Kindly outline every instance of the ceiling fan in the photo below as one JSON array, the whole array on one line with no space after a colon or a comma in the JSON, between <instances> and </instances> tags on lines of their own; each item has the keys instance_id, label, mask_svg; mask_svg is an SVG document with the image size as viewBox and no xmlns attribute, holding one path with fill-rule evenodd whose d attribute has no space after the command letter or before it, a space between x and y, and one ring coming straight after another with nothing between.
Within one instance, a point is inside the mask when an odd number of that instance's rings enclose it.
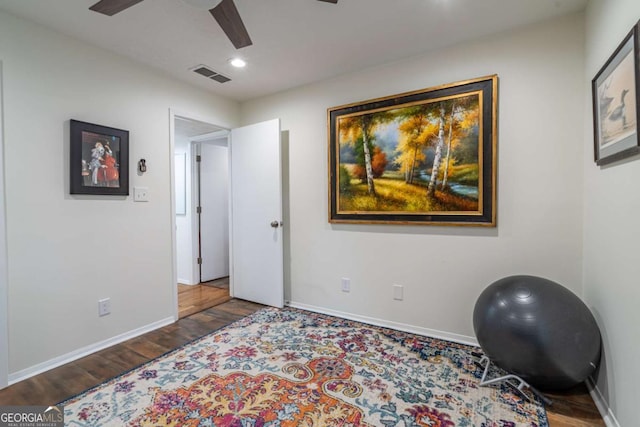
<instances>
[{"instance_id":1,"label":"ceiling fan","mask_svg":"<svg viewBox=\"0 0 640 427\"><path fill-rule=\"evenodd\" d=\"M239 49L253 44L241 18L233 0L204 0L204 4L209 4L209 11L220 26L236 49ZM105 15L112 16L126 9L139 3L144 0L100 0L88 9ZM203 0L184 0L191 3L202 4ZM338 0L317 0L320 1L337 4Z\"/></svg>"}]
</instances>

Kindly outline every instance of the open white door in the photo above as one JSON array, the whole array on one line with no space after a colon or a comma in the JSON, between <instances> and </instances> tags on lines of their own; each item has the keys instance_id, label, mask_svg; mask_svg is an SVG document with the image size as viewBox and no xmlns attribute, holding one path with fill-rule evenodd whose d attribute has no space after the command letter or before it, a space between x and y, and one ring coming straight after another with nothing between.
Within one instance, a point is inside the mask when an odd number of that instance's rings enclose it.
<instances>
[{"instance_id":1,"label":"open white door","mask_svg":"<svg viewBox=\"0 0 640 427\"><path fill-rule=\"evenodd\" d=\"M231 175L231 196L232 224L231 243L232 261L231 286L234 297L281 308L284 303L283 263L282 198L280 122L278 118L264 122L232 130L230 141Z\"/></svg>"}]
</instances>

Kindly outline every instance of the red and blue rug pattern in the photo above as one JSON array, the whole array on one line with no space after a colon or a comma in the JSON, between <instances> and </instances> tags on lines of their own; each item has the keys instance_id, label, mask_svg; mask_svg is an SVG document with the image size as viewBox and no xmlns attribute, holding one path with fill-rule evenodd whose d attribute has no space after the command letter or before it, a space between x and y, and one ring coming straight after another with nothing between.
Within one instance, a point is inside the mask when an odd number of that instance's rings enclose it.
<instances>
[{"instance_id":1,"label":"red and blue rug pattern","mask_svg":"<svg viewBox=\"0 0 640 427\"><path fill-rule=\"evenodd\" d=\"M374 427L454 427L548 427L543 405L525 400L507 386L478 387L481 372L470 355L477 348L290 308L280 309L267 308L86 392L64 403L66 424L72 426L125 426L260 427Z\"/></svg>"}]
</instances>

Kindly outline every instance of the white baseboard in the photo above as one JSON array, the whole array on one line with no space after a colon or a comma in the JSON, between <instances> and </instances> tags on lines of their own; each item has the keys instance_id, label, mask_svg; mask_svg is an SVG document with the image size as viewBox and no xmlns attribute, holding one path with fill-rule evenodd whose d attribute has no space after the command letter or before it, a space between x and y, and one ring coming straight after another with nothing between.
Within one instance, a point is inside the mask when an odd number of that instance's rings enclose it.
<instances>
[{"instance_id":1,"label":"white baseboard","mask_svg":"<svg viewBox=\"0 0 640 427\"><path fill-rule=\"evenodd\" d=\"M591 378L587 378L586 382L589 392L605 423L607 427L621 427L613 412L606 401L595 383Z\"/></svg>"},{"instance_id":2,"label":"white baseboard","mask_svg":"<svg viewBox=\"0 0 640 427\"><path fill-rule=\"evenodd\" d=\"M179 284L188 285L195 285L198 283L192 283L190 280L178 278L177 281Z\"/></svg>"},{"instance_id":3,"label":"white baseboard","mask_svg":"<svg viewBox=\"0 0 640 427\"><path fill-rule=\"evenodd\" d=\"M462 335L441 331L400 323L344 312L324 308L306 304L290 301L285 304L291 307L318 313L325 314L369 324L398 330L428 337L446 340L462 344L474 346L480 346L474 337Z\"/></svg>"},{"instance_id":4,"label":"white baseboard","mask_svg":"<svg viewBox=\"0 0 640 427\"><path fill-rule=\"evenodd\" d=\"M173 317L169 317L141 327L91 345L84 347L63 355L54 358L22 370L9 374L9 385L13 384L52 369L73 361L117 344L167 325L171 324L175 321Z\"/></svg>"}]
</instances>

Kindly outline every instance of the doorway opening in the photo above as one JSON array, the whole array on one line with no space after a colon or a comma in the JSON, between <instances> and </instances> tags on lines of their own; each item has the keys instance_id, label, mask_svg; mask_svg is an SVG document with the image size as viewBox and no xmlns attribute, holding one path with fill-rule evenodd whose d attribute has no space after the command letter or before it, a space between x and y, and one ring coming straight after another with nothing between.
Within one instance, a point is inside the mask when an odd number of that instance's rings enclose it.
<instances>
[{"instance_id":1,"label":"doorway opening","mask_svg":"<svg viewBox=\"0 0 640 427\"><path fill-rule=\"evenodd\" d=\"M229 210L228 131L212 124L181 116L174 116L174 162L176 241L177 317L182 318L225 302L231 299L229 286L230 278L229 253Z\"/></svg>"},{"instance_id":2,"label":"doorway opening","mask_svg":"<svg viewBox=\"0 0 640 427\"><path fill-rule=\"evenodd\" d=\"M186 138L188 142L185 156L184 189L171 187L172 203L172 238L173 279L171 285L173 289L174 319L179 319L178 279L187 279L186 275L191 275L191 285L209 281L205 276L205 265L208 259L216 260L205 253L205 241L210 241L205 230L205 213L212 211L202 204L201 216L195 215L200 208L193 203L197 196L194 183L195 159L201 156L200 168L205 172L205 151L226 151L227 159L224 163L227 168L226 177L228 181L226 218L211 223L227 233L227 247L218 253L229 256L225 263L229 280L229 296L275 307L282 307L284 303L284 280L282 198L282 144L279 118L265 121L227 130L211 125L218 130L204 134L195 133ZM177 114L170 110L170 146L172 150L181 144L175 128L183 125L187 127L200 126L199 122ZM185 245L180 236L178 218L187 217L187 226L191 233L190 241ZM178 266L183 264L177 260L190 251L190 256L186 261L187 268L179 270ZM181 168L174 167L182 161L171 158L172 174ZM171 181L179 185L183 180L172 175ZM203 172L201 197L205 194ZM211 280L222 278L223 274L211 276ZM177 214L181 209L183 199L185 213ZM211 169L219 172L221 166ZM220 202L210 205L220 207ZM178 246L187 247L178 251ZM192 168L187 174L187 166ZM198 220L203 222L198 228ZM225 142L215 143L217 139Z\"/></svg>"}]
</instances>

